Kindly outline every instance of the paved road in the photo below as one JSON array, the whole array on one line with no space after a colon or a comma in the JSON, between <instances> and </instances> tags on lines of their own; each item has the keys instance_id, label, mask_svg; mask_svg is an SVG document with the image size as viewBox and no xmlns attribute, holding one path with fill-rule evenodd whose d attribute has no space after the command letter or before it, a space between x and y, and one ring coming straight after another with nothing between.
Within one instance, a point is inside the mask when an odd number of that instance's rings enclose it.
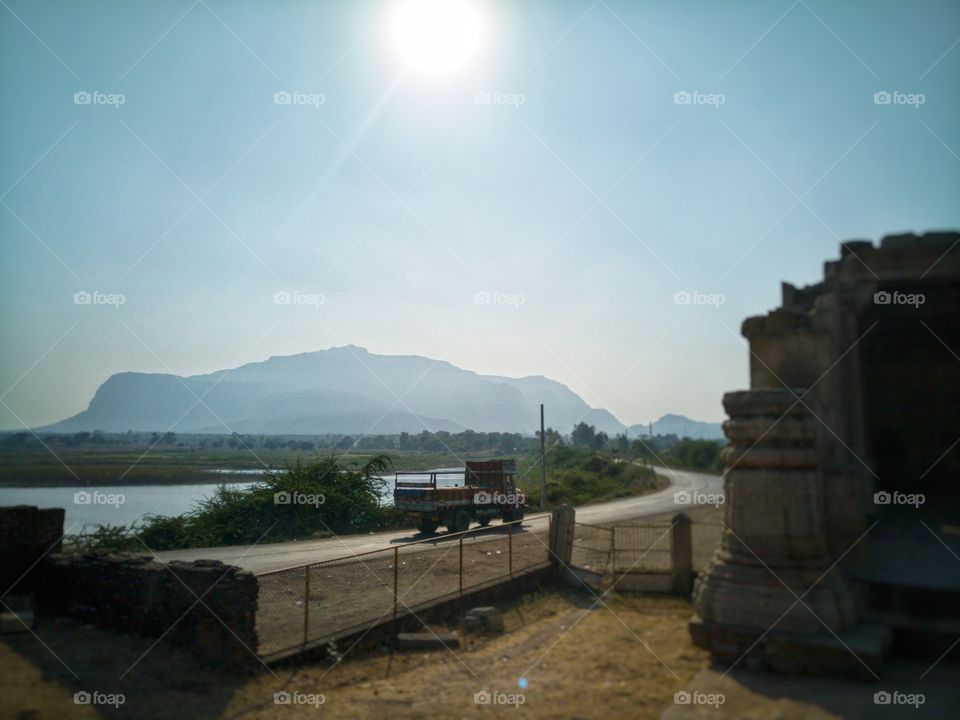
<instances>
[{"instance_id":1,"label":"paved road","mask_svg":"<svg viewBox=\"0 0 960 720\"><path fill-rule=\"evenodd\" d=\"M395 544L424 539L416 530L401 530L314 540L244 546L235 546L168 551L157 553L161 561L211 559L239 566L256 574L385 548ZM591 524L602 524L639 518L684 509L673 501L675 493L686 491L694 498L699 494L722 493L722 480L719 476L655 467L656 472L670 481L670 486L662 491L578 508L576 514L578 521ZM527 531L545 531L548 525L549 513L537 513L526 516L522 527ZM442 534L437 536L434 542L445 542Z\"/></svg>"}]
</instances>

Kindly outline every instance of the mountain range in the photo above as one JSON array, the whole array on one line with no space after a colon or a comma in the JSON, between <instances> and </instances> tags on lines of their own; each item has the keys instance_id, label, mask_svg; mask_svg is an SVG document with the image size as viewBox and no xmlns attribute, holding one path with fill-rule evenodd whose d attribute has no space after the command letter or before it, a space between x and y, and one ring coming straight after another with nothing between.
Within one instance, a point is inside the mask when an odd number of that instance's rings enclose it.
<instances>
[{"instance_id":1,"label":"mountain range","mask_svg":"<svg viewBox=\"0 0 960 720\"><path fill-rule=\"evenodd\" d=\"M100 431L166 431L206 433L309 434L389 434L428 431L534 431L539 423L539 403L545 403L548 425L566 434L581 420L611 435L626 431L632 436L647 434L648 426L627 427L607 410L592 408L565 385L541 376L514 378L477 374L446 362L417 356L376 355L354 345L287 356L277 356L231 369L190 376L128 372L112 375L99 388L85 411L42 429L54 432ZM653 423L656 434L668 434L684 428L699 434L713 428L722 437L717 423L701 423L676 415L668 415Z\"/></svg>"}]
</instances>

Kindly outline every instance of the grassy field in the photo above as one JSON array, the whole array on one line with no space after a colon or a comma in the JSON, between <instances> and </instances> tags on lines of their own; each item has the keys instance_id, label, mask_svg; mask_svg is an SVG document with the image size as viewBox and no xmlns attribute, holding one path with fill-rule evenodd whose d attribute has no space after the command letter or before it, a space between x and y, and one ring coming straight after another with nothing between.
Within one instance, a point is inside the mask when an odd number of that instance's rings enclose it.
<instances>
[{"instance_id":1,"label":"grassy field","mask_svg":"<svg viewBox=\"0 0 960 720\"><path fill-rule=\"evenodd\" d=\"M98 448L0 449L0 487L30 487L186 484L250 479L249 475L215 474L211 471L220 469L245 470L268 468L283 469L297 460L327 454L331 451L306 452L283 449L209 449L157 447L152 449L148 446L134 447ZM461 464L459 458L449 453L391 450L390 454L397 470L414 470ZM378 453L374 451L348 452L347 457L361 463ZM482 457L485 453L472 453L471 457Z\"/></svg>"}]
</instances>

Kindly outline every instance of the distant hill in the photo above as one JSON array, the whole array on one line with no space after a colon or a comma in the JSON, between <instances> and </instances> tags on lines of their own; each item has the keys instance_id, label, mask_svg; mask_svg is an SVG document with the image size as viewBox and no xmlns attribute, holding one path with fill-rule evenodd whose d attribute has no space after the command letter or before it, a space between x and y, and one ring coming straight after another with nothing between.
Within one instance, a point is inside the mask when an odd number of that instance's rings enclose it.
<instances>
[{"instance_id":1,"label":"distant hill","mask_svg":"<svg viewBox=\"0 0 960 720\"><path fill-rule=\"evenodd\" d=\"M566 434L582 420L611 435L624 431L625 426L607 410L591 408L574 392L558 382L539 376L520 378L485 376L425 357L376 355L360 347L350 346L269 359L203 375L181 377L170 374L121 373L111 376L99 388L85 411L42 429L53 432L104 431L155 431L280 434L392 434L428 430L525 431L531 434L539 425L539 403L546 403L548 425Z\"/></svg>"},{"instance_id":2,"label":"distant hill","mask_svg":"<svg viewBox=\"0 0 960 720\"><path fill-rule=\"evenodd\" d=\"M675 435L680 438L687 437L694 439L710 439L721 440L725 438L721 423L715 423L692 420L682 415L667 414L652 423L654 435ZM649 425L638 425L628 427L628 435L632 437L645 436L649 435L650 429Z\"/></svg>"}]
</instances>

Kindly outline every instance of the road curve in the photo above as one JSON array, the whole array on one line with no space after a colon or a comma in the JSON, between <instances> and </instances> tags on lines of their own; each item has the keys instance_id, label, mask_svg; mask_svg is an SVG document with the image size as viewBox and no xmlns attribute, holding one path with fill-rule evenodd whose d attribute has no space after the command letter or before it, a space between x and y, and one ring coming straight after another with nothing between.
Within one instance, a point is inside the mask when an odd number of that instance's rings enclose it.
<instances>
[{"instance_id":1,"label":"road curve","mask_svg":"<svg viewBox=\"0 0 960 720\"><path fill-rule=\"evenodd\" d=\"M162 561L218 560L258 574L385 548L423 539L416 530L402 530L310 540L256 545L190 549L160 552L155 555ZM576 508L577 521L592 524L605 524L681 510L686 506L675 502L675 494L685 491L694 503L704 495L723 493L723 484L720 476L657 467L655 471L671 483L662 491ZM522 526L525 531L545 531L548 525L549 513L528 514ZM444 535L440 534L431 542L444 543Z\"/></svg>"}]
</instances>

